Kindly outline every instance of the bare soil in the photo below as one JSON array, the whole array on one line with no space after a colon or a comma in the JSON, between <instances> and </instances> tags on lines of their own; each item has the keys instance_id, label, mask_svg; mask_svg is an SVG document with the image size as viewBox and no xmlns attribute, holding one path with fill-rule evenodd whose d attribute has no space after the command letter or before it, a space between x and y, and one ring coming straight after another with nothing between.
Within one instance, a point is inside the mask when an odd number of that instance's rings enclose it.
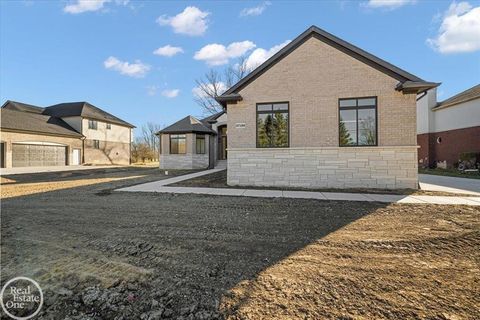
<instances>
[{"instance_id":1,"label":"bare soil","mask_svg":"<svg viewBox=\"0 0 480 320\"><path fill-rule=\"evenodd\" d=\"M476 197L475 195L451 193L447 192L431 191L407 189L382 189L360 188L337 189L333 188L318 188L314 189L308 188L296 188L274 187L268 187L269 190L284 190L303 191L326 192L340 192L359 193L382 194L407 195L420 195L443 196L449 196ZM223 170L218 172L171 184L168 186L189 187L227 188L261 189L266 189L267 187L242 186L240 187L227 185L227 171Z\"/></svg>"},{"instance_id":2,"label":"bare soil","mask_svg":"<svg viewBox=\"0 0 480 320\"><path fill-rule=\"evenodd\" d=\"M114 188L164 178L158 170L136 168L119 172L108 172L98 175L98 182L22 195L22 184L87 180L94 177L63 177L52 173L32 178L17 178L9 197L1 201L1 282L20 275L31 277L39 282L44 291L45 303L37 319L334 319L477 319L480 306L480 208L464 206L414 205L387 205L378 203L208 196L204 195L113 192Z\"/></svg>"}]
</instances>

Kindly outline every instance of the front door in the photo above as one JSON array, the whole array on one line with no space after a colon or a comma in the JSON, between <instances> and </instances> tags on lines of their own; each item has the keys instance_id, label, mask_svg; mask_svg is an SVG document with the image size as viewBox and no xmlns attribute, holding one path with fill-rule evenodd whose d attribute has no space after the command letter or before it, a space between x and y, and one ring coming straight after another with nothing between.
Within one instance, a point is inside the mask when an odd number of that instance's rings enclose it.
<instances>
[{"instance_id":1,"label":"front door","mask_svg":"<svg viewBox=\"0 0 480 320\"><path fill-rule=\"evenodd\" d=\"M72 158L72 165L80 165L81 162L80 157L80 149L73 149Z\"/></svg>"}]
</instances>

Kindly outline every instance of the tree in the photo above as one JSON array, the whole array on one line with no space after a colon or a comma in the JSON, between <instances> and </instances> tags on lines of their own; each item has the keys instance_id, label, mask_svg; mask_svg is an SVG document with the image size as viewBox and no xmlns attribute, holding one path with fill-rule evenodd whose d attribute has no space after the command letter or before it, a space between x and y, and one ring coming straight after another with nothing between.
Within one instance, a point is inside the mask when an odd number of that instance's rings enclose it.
<instances>
[{"instance_id":1,"label":"tree","mask_svg":"<svg viewBox=\"0 0 480 320\"><path fill-rule=\"evenodd\" d=\"M353 142L349 132L348 131L342 118L340 117L339 129L340 145L341 146L349 145Z\"/></svg>"},{"instance_id":2,"label":"tree","mask_svg":"<svg viewBox=\"0 0 480 320\"><path fill-rule=\"evenodd\" d=\"M147 144L143 142L139 142L138 139L132 143L132 158L133 162L144 162L147 160L151 161L155 159L156 155L152 150Z\"/></svg>"},{"instance_id":3,"label":"tree","mask_svg":"<svg viewBox=\"0 0 480 320\"><path fill-rule=\"evenodd\" d=\"M152 159L156 160L158 159L159 149L159 138L156 134L157 132L161 130L161 126L157 124L151 122L147 122L147 123L143 125L141 129L142 131L141 141L150 149L153 155Z\"/></svg>"},{"instance_id":4,"label":"tree","mask_svg":"<svg viewBox=\"0 0 480 320\"><path fill-rule=\"evenodd\" d=\"M194 100L202 109L204 114L214 114L222 110L222 107L215 99L241 79L250 71L247 67L247 56L243 56L238 59L236 63L225 68L222 72L216 69L211 69L205 73L203 77L195 80L197 86L194 90Z\"/></svg>"}]
</instances>

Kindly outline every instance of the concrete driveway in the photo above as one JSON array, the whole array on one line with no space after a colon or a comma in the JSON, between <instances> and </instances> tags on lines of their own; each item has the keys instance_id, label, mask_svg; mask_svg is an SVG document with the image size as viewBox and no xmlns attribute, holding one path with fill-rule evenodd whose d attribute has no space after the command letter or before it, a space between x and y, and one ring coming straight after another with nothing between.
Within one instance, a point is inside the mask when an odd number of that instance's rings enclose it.
<instances>
[{"instance_id":1,"label":"concrete driveway","mask_svg":"<svg viewBox=\"0 0 480 320\"><path fill-rule=\"evenodd\" d=\"M91 166L75 165L66 166L36 167L27 167L5 168L0 169L0 175L9 175L24 174L35 173L56 172L68 171L85 170L98 169L111 168L120 167L115 165L99 165Z\"/></svg>"},{"instance_id":2,"label":"concrete driveway","mask_svg":"<svg viewBox=\"0 0 480 320\"><path fill-rule=\"evenodd\" d=\"M433 175L419 174L420 187L422 190L433 191L438 191L467 194L480 195L480 179L474 179L453 177Z\"/></svg>"}]
</instances>

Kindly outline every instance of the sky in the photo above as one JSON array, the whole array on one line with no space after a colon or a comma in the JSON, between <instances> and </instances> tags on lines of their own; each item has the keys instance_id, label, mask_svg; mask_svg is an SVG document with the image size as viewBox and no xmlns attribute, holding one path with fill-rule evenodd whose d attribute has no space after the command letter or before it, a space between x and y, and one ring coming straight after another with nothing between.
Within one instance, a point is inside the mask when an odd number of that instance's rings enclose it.
<instances>
[{"instance_id":1,"label":"sky","mask_svg":"<svg viewBox=\"0 0 480 320\"><path fill-rule=\"evenodd\" d=\"M199 79L211 68L221 71L229 64L234 64L241 55L247 57L247 64L251 69L260 64L309 27L315 25L427 81L443 82L438 91L440 101L480 83L480 1L365 0L358 1L190 1L67 0L63 1L0 1L0 103L11 100L42 106L47 106L62 102L87 101L139 127L150 121L163 126L171 124L187 115L202 116L202 109L194 102L195 79Z\"/></svg>"}]
</instances>

